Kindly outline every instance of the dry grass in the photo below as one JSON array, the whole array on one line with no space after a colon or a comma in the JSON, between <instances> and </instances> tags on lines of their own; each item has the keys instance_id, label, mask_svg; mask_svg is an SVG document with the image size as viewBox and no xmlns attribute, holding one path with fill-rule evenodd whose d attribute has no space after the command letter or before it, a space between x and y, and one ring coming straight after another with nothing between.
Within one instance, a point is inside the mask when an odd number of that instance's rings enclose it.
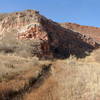
<instances>
[{"instance_id":1,"label":"dry grass","mask_svg":"<svg viewBox=\"0 0 100 100\"><path fill-rule=\"evenodd\" d=\"M40 42L33 40L35 41L31 40L19 40L15 37L17 37L15 33L17 32L14 30L13 30L10 32L4 33L6 34L2 37L4 38L0 40L0 54L5 54L3 55L8 54L10 54L18 56L25 57L25 58L28 57L33 57L36 53L40 53L38 52L40 51L38 47L39 43Z\"/></svg>"},{"instance_id":2,"label":"dry grass","mask_svg":"<svg viewBox=\"0 0 100 100\"><path fill-rule=\"evenodd\" d=\"M7 80L7 79L12 78L16 75L20 74L20 73L30 69L35 66L39 64L38 58L34 57L30 58L26 58L18 56L12 55L6 55L0 54L0 81Z\"/></svg>"},{"instance_id":3,"label":"dry grass","mask_svg":"<svg viewBox=\"0 0 100 100\"><path fill-rule=\"evenodd\" d=\"M47 79L45 81L43 85L41 85L41 87L35 90L31 91L31 93L26 94L25 99L26 100L33 100L34 97L34 100L100 100L100 67L100 63L96 59L97 53L95 53L100 51L98 50L93 53L88 58L80 59L76 59L75 57L71 56L69 59L65 60L58 60L54 62L51 68L52 69L51 71L52 75ZM99 57L100 57L99 53L98 56Z\"/></svg>"},{"instance_id":4,"label":"dry grass","mask_svg":"<svg viewBox=\"0 0 100 100\"><path fill-rule=\"evenodd\" d=\"M19 56L6 55L6 62L7 60L9 61L11 65L8 64L7 67L8 68L17 70L15 66L17 62L19 66L22 62L25 70L23 73L21 73L17 74L17 75L8 81L4 81L0 83L0 89L1 93L5 93L10 90L11 92L12 90L14 94L14 91L21 90L27 84L29 84L29 80L31 79L35 79L33 78L38 76L36 75L41 75L41 68L44 68L40 66L44 64L45 64L49 65L50 63L52 64L49 77L45 76L46 77L42 76L35 84L35 88L33 88L31 87L27 92L26 90L21 92L21 94L19 91L20 97L20 98L13 94L15 98L10 98L7 100L100 100L100 58L100 53L99 55L100 50L96 50L89 56L85 58L81 59L77 59L76 57L72 56L69 57L71 58L64 60L46 61L38 61L38 59L36 58L30 59L32 58L24 58ZM30 67L28 70L25 66L27 64L28 68L32 63L33 59L34 59L38 62L36 62L34 67ZM0 55L0 60L4 60L5 59L4 55ZM32 82L31 82L33 87L34 87L34 83ZM44 74L48 76L48 72ZM0 99L3 100L5 99ZM42 80L42 84L41 82ZM11 63L12 62L14 63ZM5 92L2 92L3 91Z\"/></svg>"}]
</instances>

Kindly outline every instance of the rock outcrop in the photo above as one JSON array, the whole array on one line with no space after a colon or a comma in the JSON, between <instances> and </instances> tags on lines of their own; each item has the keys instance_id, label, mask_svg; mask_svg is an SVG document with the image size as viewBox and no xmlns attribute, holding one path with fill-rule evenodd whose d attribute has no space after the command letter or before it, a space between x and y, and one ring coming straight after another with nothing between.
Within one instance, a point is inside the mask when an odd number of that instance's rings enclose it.
<instances>
[{"instance_id":1,"label":"rock outcrop","mask_svg":"<svg viewBox=\"0 0 100 100\"><path fill-rule=\"evenodd\" d=\"M69 29L67 29L63 27L59 24L48 19L41 15L40 15L38 11L30 10L25 10L27 11L12 13L7 15L0 23L0 34L1 38L5 38L3 37L9 32L13 30L15 30L17 31L12 34L16 34L16 38L19 39L28 39L32 41L38 41L40 42L39 49L40 47L40 52L37 54L35 54L39 57L53 58L51 57L59 58L65 58L70 56L70 54L74 55L78 57L82 57L86 56L86 52L89 52L96 48L98 48L99 44L92 39L91 37L87 37L87 36Z\"/></svg>"}]
</instances>

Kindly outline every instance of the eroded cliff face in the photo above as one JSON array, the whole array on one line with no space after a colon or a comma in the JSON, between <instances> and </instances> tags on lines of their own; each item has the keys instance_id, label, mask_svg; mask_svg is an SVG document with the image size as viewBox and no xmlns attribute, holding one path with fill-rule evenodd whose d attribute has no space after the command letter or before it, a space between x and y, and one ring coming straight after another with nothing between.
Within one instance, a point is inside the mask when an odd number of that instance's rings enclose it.
<instances>
[{"instance_id":1,"label":"eroded cliff face","mask_svg":"<svg viewBox=\"0 0 100 100\"><path fill-rule=\"evenodd\" d=\"M83 57L86 55L86 51L91 51L96 48L98 47L98 43L97 43L90 37L87 38L87 36L82 34L78 32L75 32L69 29L67 29L63 27L57 23L50 20L41 15L40 15L38 11L30 10L25 10L27 11L12 13L7 15L0 23L0 34L1 38L4 38L7 33L14 30L17 30L12 33L15 34L16 34L16 39L21 39L26 40L28 39L32 41L39 41L40 43L39 47L40 49L40 53L36 54L38 57L42 57L53 58L51 57L60 58L65 58L70 56L70 54L74 55L78 57Z\"/></svg>"}]
</instances>

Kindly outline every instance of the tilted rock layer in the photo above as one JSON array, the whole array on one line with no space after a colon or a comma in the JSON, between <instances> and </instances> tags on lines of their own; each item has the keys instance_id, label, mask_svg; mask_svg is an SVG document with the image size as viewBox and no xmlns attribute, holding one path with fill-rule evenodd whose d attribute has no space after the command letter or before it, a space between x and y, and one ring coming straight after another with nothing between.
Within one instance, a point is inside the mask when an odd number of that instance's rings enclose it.
<instances>
[{"instance_id":1,"label":"tilted rock layer","mask_svg":"<svg viewBox=\"0 0 100 100\"><path fill-rule=\"evenodd\" d=\"M81 25L74 23L60 23L61 25L62 26L67 29L71 29L71 30L79 32L82 34L86 35L87 37L91 37L93 39L97 42L100 43L100 28L96 27L88 26Z\"/></svg>"},{"instance_id":2,"label":"tilted rock layer","mask_svg":"<svg viewBox=\"0 0 100 100\"><path fill-rule=\"evenodd\" d=\"M74 30L67 29L59 24L48 19L41 15L40 15L38 11L30 10L25 10L27 11L13 13L9 14L7 14L1 19L0 24L0 36L2 40L8 32L14 31L13 35L14 34L16 34L16 39L28 39L34 41L39 41L40 43L40 49L41 49L39 54L36 54L37 56L42 57L47 57L64 58L69 57L70 54L75 55L78 57L84 57L86 52L87 51L91 51L94 49L99 47L99 43L97 42L92 38L91 39L91 34L90 36L84 35L86 34L81 34L80 30L79 32L72 31Z\"/></svg>"}]
</instances>

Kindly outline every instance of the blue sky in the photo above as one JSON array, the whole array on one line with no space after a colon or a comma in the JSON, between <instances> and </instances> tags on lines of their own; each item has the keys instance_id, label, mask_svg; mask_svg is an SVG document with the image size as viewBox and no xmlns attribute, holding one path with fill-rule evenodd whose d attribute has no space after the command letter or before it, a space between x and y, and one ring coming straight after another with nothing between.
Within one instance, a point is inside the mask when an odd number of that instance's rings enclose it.
<instances>
[{"instance_id":1,"label":"blue sky","mask_svg":"<svg viewBox=\"0 0 100 100\"><path fill-rule=\"evenodd\" d=\"M0 11L1 13L6 12L10 12L19 11L27 9L32 9L39 10L41 14L42 14L47 17L55 21L60 22L71 22L78 23L82 25L84 25L95 26L100 27L100 0L0 0Z\"/></svg>"}]
</instances>

